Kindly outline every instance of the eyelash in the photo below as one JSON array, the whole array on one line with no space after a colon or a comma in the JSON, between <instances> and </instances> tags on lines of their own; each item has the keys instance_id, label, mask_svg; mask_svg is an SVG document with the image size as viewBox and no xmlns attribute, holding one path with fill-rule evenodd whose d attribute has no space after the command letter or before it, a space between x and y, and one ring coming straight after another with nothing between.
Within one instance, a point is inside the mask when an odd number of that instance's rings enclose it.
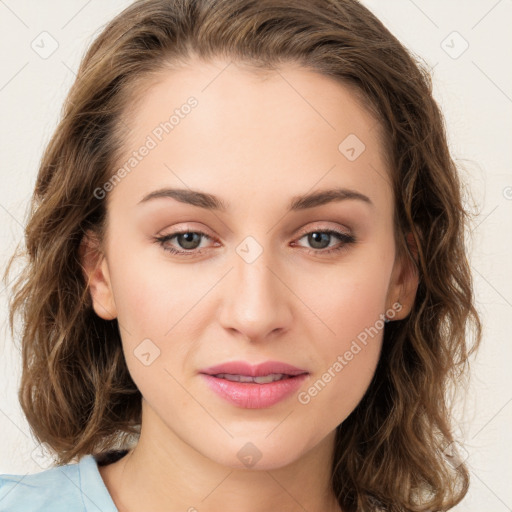
<instances>
[{"instance_id":1,"label":"eyelash","mask_svg":"<svg viewBox=\"0 0 512 512\"><path fill-rule=\"evenodd\" d=\"M355 237L344 232L332 229L315 229L301 234L298 239L313 233L322 233L334 235L340 239L343 244L329 249L309 249L305 248L308 253L316 255L322 255L337 253L347 249L347 245L355 243L356 241ZM212 237L201 231L187 230L183 230L158 237L154 237L154 241L160 245L165 251L174 255L178 255L186 257L201 255L203 251L202 249L184 250L178 250L174 248L165 247L165 243L177 236L184 234L191 233L197 234L207 239L212 240Z\"/></svg>"}]
</instances>

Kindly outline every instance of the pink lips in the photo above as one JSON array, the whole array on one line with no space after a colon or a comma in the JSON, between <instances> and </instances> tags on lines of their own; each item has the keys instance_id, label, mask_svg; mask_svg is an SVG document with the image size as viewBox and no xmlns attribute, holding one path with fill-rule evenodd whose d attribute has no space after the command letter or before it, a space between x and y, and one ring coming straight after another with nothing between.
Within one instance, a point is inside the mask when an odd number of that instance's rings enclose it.
<instances>
[{"instance_id":1,"label":"pink lips","mask_svg":"<svg viewBox=\"0 0 512 512\"><path fill-rule=\"evenodd\" d=\"M300 387L308 375L307 371L285 363L270 361L255 366L242 361L234 361L204 369L200 372L210 388L220 396L238 407L254 409L270 407L284 399ZM268 383L242 382L231 381L214 375L225 374L255 377L261 377L273 374L285 374L287 378Z\"/></svg>"}]
</instances>

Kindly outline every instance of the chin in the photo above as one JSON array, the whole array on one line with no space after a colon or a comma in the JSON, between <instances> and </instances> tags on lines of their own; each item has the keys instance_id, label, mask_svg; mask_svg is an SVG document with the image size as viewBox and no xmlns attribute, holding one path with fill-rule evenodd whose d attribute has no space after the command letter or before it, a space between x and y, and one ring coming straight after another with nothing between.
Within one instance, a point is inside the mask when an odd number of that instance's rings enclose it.
<instances>
[{"instance_id":1,"label":"chin","mask_svg":"<svg viewBox=\"0 0 512 512\"><path fill-rule=\"evenodd\" d=\"M228 446L223 446L217 445L221 451L205 455L215 462L226 467L236 470L261 471L279 469L291 464L301 457L308 449L301 446L300 441L292 442L289 437L285 444L278 436L271 441L263 436L259 438L255 437L249 441L246 436L242 439L231 439Z\"/></svg>"}]
</instances>

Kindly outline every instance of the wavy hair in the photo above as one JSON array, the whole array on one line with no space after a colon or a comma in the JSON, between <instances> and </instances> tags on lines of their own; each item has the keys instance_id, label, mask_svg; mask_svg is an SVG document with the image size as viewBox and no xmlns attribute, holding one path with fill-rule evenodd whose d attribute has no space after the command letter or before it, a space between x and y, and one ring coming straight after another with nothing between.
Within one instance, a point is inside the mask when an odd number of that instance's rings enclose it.
<instances>
[{"instance_id":1,"label":"wavy hair","mask_svg":"<svg viewBox=\"0 0 512 512\"><path fill-rule=\"evenodd\" d=\"M61 119L42 157L21 249L19 245L9 262L3 278L7 281L14 262L23 257L22 272L15 278L9 301L9 324L14 337L16 317L21 317L22 375L19 392L20 404L37 439L55 451L57 464L65 464L86 454L102 454L138 435L141 419L141 396L126 367L117 320L103 320L93 312L91 297L80 261L80 243L88 229L103 237L107 204L93 193L112 177L127 129L124 119L152 78L197 56L206 60L220 56L264 70L277 68L281 62L293 62L352 87L372 109L384 132L395 203L395 233L400 253L407 256L418 271L419 283L413 309L407 318L386 324L382 354L373 379L363 399L337 430L331 483L343 511L437 511L450 509L466 495L470 474L465 464L450 464L443 453L454 442L450 393L466 381L469 357L480 344L481 325L474 303L472 279L465 249L469 212L463 204L462 184L448 148L443 118L433 96L430 74L369 10L354 0L137 0L108 24L86 52L64 104ZM405 234L412 233L418 253L412 255Z\"/></svg>"}]
</instances>

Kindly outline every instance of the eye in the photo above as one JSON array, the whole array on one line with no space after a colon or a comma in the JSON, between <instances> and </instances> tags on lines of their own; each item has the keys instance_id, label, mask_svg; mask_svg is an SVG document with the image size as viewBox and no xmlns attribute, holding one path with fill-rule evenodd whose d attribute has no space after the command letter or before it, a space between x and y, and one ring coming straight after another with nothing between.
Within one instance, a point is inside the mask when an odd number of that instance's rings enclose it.
<instances>
[{"instance_id":1,"label":"eye","mask_svg":"<svg viewBox=\"0 0 512 512\"><path fill-rule=\"evenodd\" d=\"M353 235L336 230L330 229L317 229L315 230L303 233L299 240L306 238L312 249L305 248L306 252L318 255L324 255L334 253L346 249L348 245L357 241ZM194 256L202 253L205 248L200 246L203 239L212 240L210 236L205 233L200 231L183 230L154 238L154 241L161 245L165 251L175 255L184 256ZM330 248L333 237L339 240L338 244ZM174 239L176 239L177 247L169 244ZM301 244L293 243L293 246L303 247Z\"/></svg>"},{"instance_id":2,"label":"eye","mask_svg":"<svg viewBox=\"0 0 512 512\"><path fill-rule=\"evenodd\" d=\"M185 256L201 254L202 250L201 249L197 250L203 238L209 240L213 239L205 233L200 231L184 230L155 238L155 241L159 243L164 250L172 254L177 254ZM181 249L173 247L167 244L176 237L176 241Z\"/></svg>"},{"instance_id":3,"label":"eye","mask_svg":"<svg viewBox=\"0 0 512 512\"><path fill-rule=\"evenodd\" d=\"M317 229L315 230L304 233L299 240L306 238L309 245L315 250L305 249L310 253L323 255L332 253L347 249L347 245L354 243L356 240L353 235L336 230L330 229ZM329 247L333 237L338 239L339 243L333 247Z\"/></svg>"}]
</instances>

